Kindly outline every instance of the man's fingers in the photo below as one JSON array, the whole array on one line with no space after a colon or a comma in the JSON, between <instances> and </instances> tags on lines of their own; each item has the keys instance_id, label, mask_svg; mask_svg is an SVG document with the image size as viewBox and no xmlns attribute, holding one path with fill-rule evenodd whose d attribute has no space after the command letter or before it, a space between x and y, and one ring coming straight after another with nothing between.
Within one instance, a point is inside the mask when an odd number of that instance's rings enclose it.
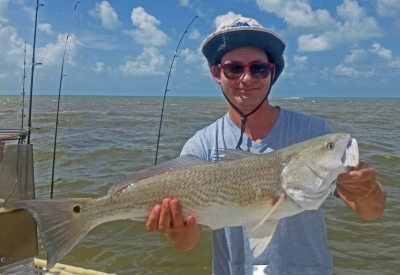
<instances>
[{"instance_id":1,"label":"man's fingers","mask_svg":"<svg viewBox=\"0 0 400 275\"><path fill-rule=\"evenodd\" d=\"M195 217L193 216L188 216L186 223L186 227L188 230L192 230L197 226L199 226L196 223Z\"/></svg>"},{"instance_id":2,"label":"man's fingers","mask_svg":"<svg viewBox=\"0 0 400 275\"><path fill-rule=\"evenodd\" d=\"M163 200L161 209L160 218L158 226L159 231L165 233L169 233L171 228L172 217L170 205L171 199L168 198Z\"/></svg>"},{"instance_id":3,"label":"man's fingers","mask_svg":"<svg viewBox=\"0 0 400 275\"><path fill-rule=\"evenodd\" d=\"M375 183L376 177L376 173L373 167L371 167L368 163L362 162L360 162L359 166L356 168L346 173L339 175L337 179L337 183L341 185L350 187L354 187L358 185L364 186L366 183L370 182Z\"/></svg>"},{"instance_id":4,"label":"man's fingers","mask_svg":"<svg viewBox=\"0 0 400 275\"><path fill-rule=\"evenodd\" d=\"M147 229L151 232L153 232L153 233L158 231L158 226L160 217L161 207L160 205L156 205L153 209L150 215L146 224Z\"/></svg>"},{"instance_id":5,"label":"man's fingers","mask_svg":"<svg viewBox=\"0 0 400 275\"><path fill-rule=\"evenodd\" d=\"M148 220L146 224L147 229L151 232L160 232L170 234L175 234L183 231L196 229L196 222L194 216L189 216L185 222L181 206L178 200L174 199L166 198L160 205L156 205L153 209L149 216Z\"/></svg>"},{"instance_id":6,"label":"man's fingers","mask_svg":"<svg viewBox=\"0 0 400 275\"><path fill-rule=\"evenodd\" d=\"M182 212L182 210L180 204L177 200L173 199L170 203L171 210L173 222L173 229L176 231L178 231L184 228L184 218Z\"/></svg>"},{"instance_id":7,"label":"man's fingers","mask_svg":"<svg viewBox=\"0 0 400 275\"><path fill-rule=\"evenodd\" d=\"M362 200L367 197L371 193L371 189L369 188L365 188L353 187L337 185L338 193L339 193L349 201L356 202Z\"/></svg>"}]
</instances>

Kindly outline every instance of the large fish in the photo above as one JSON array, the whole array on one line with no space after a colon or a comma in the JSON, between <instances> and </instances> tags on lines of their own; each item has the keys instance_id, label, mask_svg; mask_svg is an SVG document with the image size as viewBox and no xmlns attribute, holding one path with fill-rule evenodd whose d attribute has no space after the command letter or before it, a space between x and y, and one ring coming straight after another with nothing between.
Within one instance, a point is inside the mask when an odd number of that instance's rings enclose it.
<instances>
[{"instance_id":1,"label":"large fish","mask_svg":"<svg viewBox=\"0 0 400 275\"><path fill-rule=\"evenodd\" d=\"M216 153L216 163L208 162L194 156L183 156L154 167L139 171L114 184L105 196L97 198L88 198L49 200L32 200L17 202L17 206L30 212L38 223L40 234L48 253L48 265L49 269L65 256L91 229L100 224L117 219L130 219L138 221L146 221L153 207L165 198L174 198L179 200L182 206L184 216L194 215L198 223L214 229L225 227L246 226L253 254L256 258L267 246L274 233L278 220L308 210L318 209L330 193L338 175L345 172L358 165L358 151L357 142L346 133L326 135L290 146L270 153L258 155L239 150L224 150Z\"/></svg>"}]
</instances>

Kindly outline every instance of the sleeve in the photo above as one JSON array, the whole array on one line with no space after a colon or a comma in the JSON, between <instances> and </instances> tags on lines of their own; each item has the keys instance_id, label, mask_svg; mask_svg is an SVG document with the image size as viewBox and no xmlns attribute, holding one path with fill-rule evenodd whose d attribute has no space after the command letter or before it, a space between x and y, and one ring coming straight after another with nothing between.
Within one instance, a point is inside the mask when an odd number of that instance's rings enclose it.
<instances>
[{"instance_id":1,"label":"sleeve","mask_svg":"<svg viewBox=\"0 0 400 275\"><path fill-rule=\"evenodd\" d=\"M193 155L203 159L207 160L207 157L206 152L204 149L204 147L201 141L201 138L199 133L196 133L193 137L188 140L183 147L180 155L182 156L185 155Z\"/></svg>"},{"instance_id":2,"label":"sleeve","mask_svg":"<svg viewBox=\"0 0 400 275\"><path fill-rule=\"evenodd\" d=\"M327 121L324 120L324 127L323 125L324 129L324 134L330 134L335 132L333 128L329 125Z\"/></svg>"}]
</instances>

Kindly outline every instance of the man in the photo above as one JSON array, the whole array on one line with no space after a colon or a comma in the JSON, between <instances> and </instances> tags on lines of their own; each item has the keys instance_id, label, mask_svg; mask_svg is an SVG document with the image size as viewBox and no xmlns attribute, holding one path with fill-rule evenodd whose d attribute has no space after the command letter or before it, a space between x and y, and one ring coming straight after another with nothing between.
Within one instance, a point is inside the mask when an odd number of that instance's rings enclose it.
<instances>
[{"instance_id":1,"label":"man","mask_svg":"<svg viewBox=\"0 0 400 275\"><path fill-rule=\"evenodd\" d=\"M248 18L239 18L225 22L202 43L202 50L209 63L211 72L215 80L221 87L222 91L228 102L228 113L214 123L200 131L186 143L182 151L182 155L191 154L210 161L213 151L225 148L246 150L258 154L279 149L311 138L334 132L324 119L298 113L269 105L268 97L271 87L276 81L284 67L283 53L285 46L283 39L270 30L264 28L255 20ZM253 274L252 265L266 265L264 272L271 275L280 274L301 274L314 275L332 274L332 261L327 242L326 229L321 209L302 213L280 220L273 237L266 250L258 258L253 258L244 227L223 228L213 231L213 271L215 275L226 274ZM350 172L341 175L337 180L335 195L339 197L361 218L371 220L380 217L384 210L386 194L384 188L376 179L374 169L365 162L360 162L360 166ZM173 246L180 251L188 251L196 245L200 236L201 226L196 224L194 216L187 217L185 222L178 200L168 198L154 208L146 225L151 232L163 232L171 241Z\"/></svg>"}]
</instances>

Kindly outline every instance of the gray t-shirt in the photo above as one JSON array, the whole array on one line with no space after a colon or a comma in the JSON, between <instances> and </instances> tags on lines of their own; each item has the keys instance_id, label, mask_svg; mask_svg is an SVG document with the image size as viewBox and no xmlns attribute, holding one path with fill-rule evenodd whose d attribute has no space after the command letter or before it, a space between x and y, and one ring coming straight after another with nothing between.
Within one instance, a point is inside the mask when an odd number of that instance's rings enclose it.
<instances>
[{"instance_id":1,"label":"gray t-shirt","mask_svg":"<svg viewBox=\"0 0 400 275\"><path fill-rule=\"evenodd\" d=\"M223 228L213 231L213 274L218 275L232 274L249 275L253 274L253 265L266 265L264 273L270 275L319 275L332 274L332 260L327 241L326 226L321 209L317 210L305 211L299 214L280 220L272 239L267 248L257 259L252 257L245 227L235 227ZM243 150L259 154L276 150L312 138L334 132L325 120L315 117L280 108L280 112L277 120L270 133L261 142L254 142L245 135L241 146ZM181 155L194 155L204 159L210 161L214 150L225 149L235 149L240 135L240 130L231 120L228 113L217 121L196 133L192 138L187 141L182 150Z\"/></svg>"}]
</instances>

